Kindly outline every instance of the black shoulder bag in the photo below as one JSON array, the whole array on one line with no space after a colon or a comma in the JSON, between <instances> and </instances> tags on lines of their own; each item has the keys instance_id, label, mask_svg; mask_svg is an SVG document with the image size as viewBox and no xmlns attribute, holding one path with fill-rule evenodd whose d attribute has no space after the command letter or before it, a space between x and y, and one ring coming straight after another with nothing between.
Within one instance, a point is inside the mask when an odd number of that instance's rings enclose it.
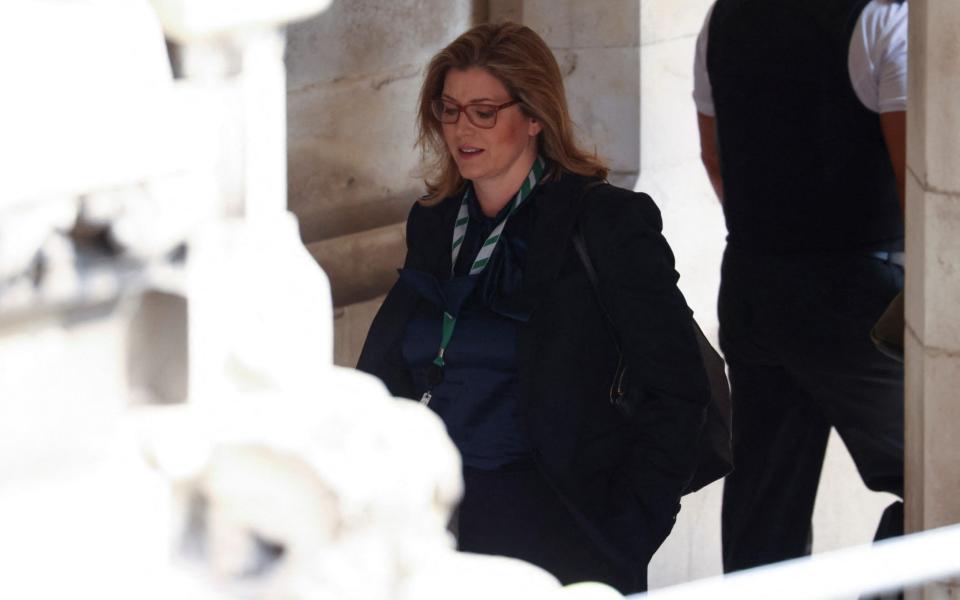
<instances>
[{"instance_id":1,"label":"black shoulder bag","mask_svg":"<svg viewBox=\"0 0 960 600\"><path fill-rule=\"evenodd\" d=\"M731 437L731 427L732 419L729 386L723 360L705 337L696 321L691 317L691 321L697 340L711 392L711 401L708 405L705 420L699 441L697 466L684 494L691 493L727 475L733 468ZM643 393L638 384L630 382L619 336L613 322L601 298L598 277L588 254L582 232L578 223L573 239L574 246L589 279L598 303L611 331L618 354L618 363L609 392L609 401L627 418L631 418L637 407L643 400Z\"/></svg>"}]
</instances>

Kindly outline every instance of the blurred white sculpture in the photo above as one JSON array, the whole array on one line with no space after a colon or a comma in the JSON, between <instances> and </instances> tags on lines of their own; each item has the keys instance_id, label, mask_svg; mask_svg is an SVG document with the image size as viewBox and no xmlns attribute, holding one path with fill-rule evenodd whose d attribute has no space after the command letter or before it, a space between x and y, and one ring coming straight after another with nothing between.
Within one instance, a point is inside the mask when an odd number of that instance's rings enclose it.
<instances>
[{"instance_id":1,"label":"blurred white sculpture","mask_svg":"<svg viewBox=\"0 0 960 600\"><path fill-rule=\"evenodd\" d=\"M462 492L459 456L436 416L415 402L396 401L373 377L332 366L332 311L328 280L300 243L294 218L285 210L283 23L323 9L330 0L153 0L26 1L6 0L0 7L0 68L5 86L0 122L0 294L0 562L5 568L0 597L245 598L396 600L519 598L616 599L612 589L590 584L562 588L551 575L519 560L458 554L445 526ZM174 81L164 48L160 21L182 46L185 78Z\"/></svg>"}]
</instances>

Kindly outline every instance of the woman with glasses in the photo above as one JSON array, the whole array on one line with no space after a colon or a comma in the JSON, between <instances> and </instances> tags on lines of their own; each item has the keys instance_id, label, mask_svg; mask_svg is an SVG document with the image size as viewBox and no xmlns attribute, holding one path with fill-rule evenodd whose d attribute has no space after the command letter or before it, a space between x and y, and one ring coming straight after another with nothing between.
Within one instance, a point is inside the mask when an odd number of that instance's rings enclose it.
<instances>
[{"instance_id":1,"label":"woman with glasses","mask_svg":"<svg viewBox=\"0 0 960 600\"><path fill-rule=\"evenodd\" d=\"M693 473L698 435L710 393L685 301L677 288L672 254L661 234L660 213L648 196L606 184L607 166L575 144L560 71L547 44L528 27L504 23L479 25L465 33L431 59L422 88L419 109L419 144L427 164L426 193L412 208L407 223L407 254L404 267L371 326L358 367L381 378L394 395L415 399L440 416L462 455L465 493L453 526L459 550L516 557L544 567L565 583L584 580L604 581L625 593L646 589L646 564L672 528L682 491ZM630 378L643 397L630 416L609 402L609 389L620 355L616 334ZM580 234L599 278L599 299L572 242Z\"/></svg>"}]
</instances>

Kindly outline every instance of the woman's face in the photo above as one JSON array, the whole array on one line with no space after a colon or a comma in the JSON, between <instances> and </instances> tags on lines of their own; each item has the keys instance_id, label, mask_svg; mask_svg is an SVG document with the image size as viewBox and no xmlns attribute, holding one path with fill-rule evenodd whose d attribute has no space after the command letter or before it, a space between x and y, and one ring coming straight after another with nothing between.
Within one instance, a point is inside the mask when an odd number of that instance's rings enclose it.
<instances>
[{"instance_id":1,"label":"woman's face","mask_svg":"<svg viewBox=\"0 0 960 600\"><path fill-rule=\"evenodd\" d=\"M516 104L499 110L494 128L486 129L475 126L462 112L455 124L442 124L444 139L448 150L453 157L463 178L470 180L478 187L522 181L536 157L536 136L542 128L535 119L525 116L520 105ZM451 69L446 75L441 99L455 102L462 106L475 103L500 105L513 100L502 83L483 68L475 67L464 70Z\"/></svg>"}]
</instances>

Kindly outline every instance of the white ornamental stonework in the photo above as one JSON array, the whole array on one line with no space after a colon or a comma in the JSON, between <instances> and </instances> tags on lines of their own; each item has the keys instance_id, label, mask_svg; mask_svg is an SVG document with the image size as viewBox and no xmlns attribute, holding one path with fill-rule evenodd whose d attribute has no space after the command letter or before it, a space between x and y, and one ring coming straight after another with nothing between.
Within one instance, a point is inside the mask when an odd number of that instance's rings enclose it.
<instances>
[{"instance_id":1,"label":"white ornamental stonework","mask_svg":"<svg viewBox=\"0 0 960 600\"><path fill-rule=\"evenodd\" d=\"M296 219L285 210L282 38L281 25L325 6L321 1L250 2L156 1L155 6L132 0L33 3L13 0L0 7L4 81L19 115L0 105L0 118L11 134L0 137L0 157L19 157L20 169L0 181L0 526L0 560L5 565L0 597L243 598L402 600L441 598L605 599L622 597L599 583L562 588L553 576L520 560L457 553L446 525L462 492L459 456L436 415L417 403L393 399L378 380L334 365L330 283L300 241ZM161 20L185 56L184 78L175 81L164 56ZM82 94L57 94L57 82L72 82ZM37 42L55 31L57 45ZM34 107L27 92L43 92ZM44 154L40 143L61 142Z\"/></svg>"}]
</instances>

